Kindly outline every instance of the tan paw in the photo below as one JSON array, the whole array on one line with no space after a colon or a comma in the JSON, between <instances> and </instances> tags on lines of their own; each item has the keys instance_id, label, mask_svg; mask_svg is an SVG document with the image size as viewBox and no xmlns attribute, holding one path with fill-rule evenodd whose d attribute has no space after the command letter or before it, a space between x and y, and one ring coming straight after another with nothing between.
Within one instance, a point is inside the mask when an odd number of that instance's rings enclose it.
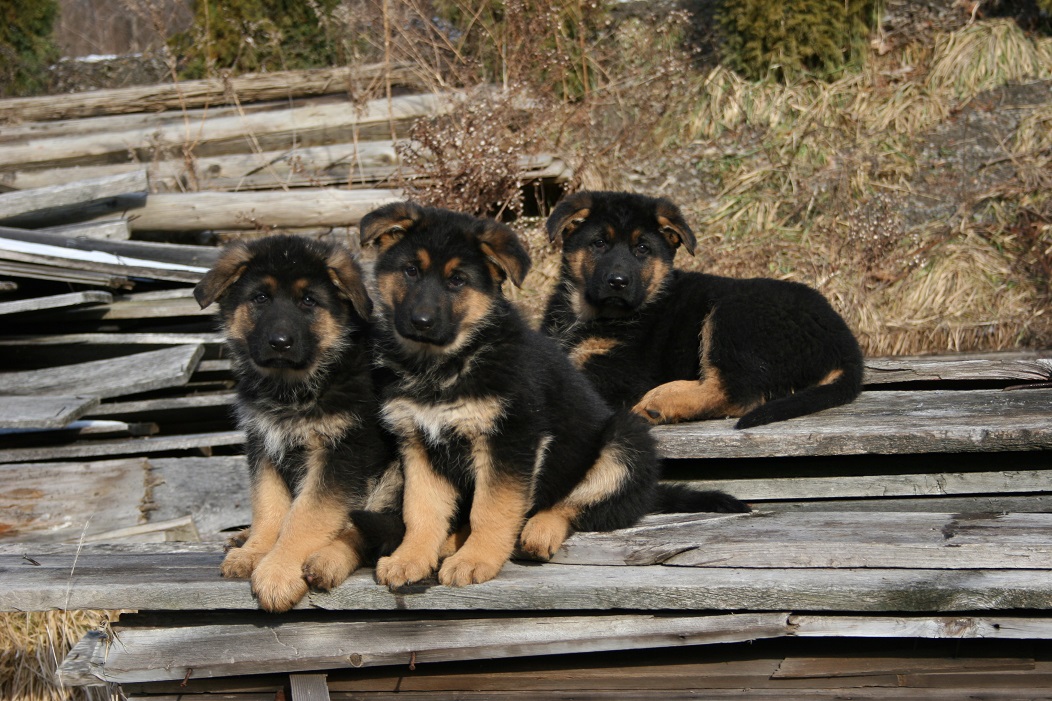
<instances>
[{"instance_id":1,"label":"tan paw","mask_svg":"<svg viewBox=\"0 0 1052 701\"><path fill-rule=\"evenodd\" d=\"M520 535L519 542L520 550L528 556L542 560L548 560L555 555L571 531L571 526L565 517L550 511L543 511L536 514L527 521Z\"/></svg>"},{"instance_id":2,"label":"tan paw","mask_svg":"<svg viewBox=\"0 0 1052 701\"><path fill-rule=\"evenodd\" d=\"M392 556L382 558L377 562L375 575L377 583L393 588L420 581L431 575L435 568L434 564L420 560L408 559L398 555L397 551Z\"/></svg>"},{"instance_id":3,"label":"tan paw","mask_svg":"<svg viewBox=\"0 0 1052 701\"><path fill-rule=\"evenodd\" d=\"M235 548L243 547L249 538L251 530L250 528L246 528L236 533L233 533L227 540L225 548L228 551Z\"/></svg>"},{"instance_id":4,"label":"tan paw","mask_svg":"<svg viewBox=\"0 0 1052 701\"><path fill-rule=\"evenodd\" d=\"M259 602L261 608L271 612L283 612L292 608L307 594L308 586L303 577L301 563L284 561L269 555L260 561L252 575L252 590Z\"/></svg>"},{"instance_id":5,"label":"tan paw","mask_svg":"<svg viewBox=\"0 0 1052 701\"><path fill-rule=\"evenodd\" d=\"M503 560L495 562L491 560L476 559L466 554L463 549L446 559L439 571L438 577L440 584L457 587L480 583L490 580L498 575L504 564Z\"/></svg>"},{"instance_id":6,"label":"tan paw","mask_svg":"<svg viewBox=\"0 0 1052 701\"><path fill-rule=\"evenodd\" d=\"M660 424L673 423L690 420L697 417L700 412L700 403L708 399L700 393L701 383L694 381L673 381L656 387L647 392L639 402L631 410L652 424Z\"/></svg>"},{"instance_id":7,"label":"tan paw","mask_svg":"<svg viewBox=\"0 0 1052 701\"><path fill-rule=\"evenodd\" d=\"M323 591L328 591L340 585L352 573L359 567L360 561L356 553L341 543L333 543L310 555L302 567L303 579L313 588Z\"/></svg>"},{"instance_id":8,"label":"tan paw","mask_svg":"<svg viewBox=\"0 0 1052 701\"><path fill-rule=\"evenodd\" d=\"M228 550L220 568L223 577L239 579L248 578L253 572L265 554L257 551L239 547Z\"/></svg>"}]
</instances>

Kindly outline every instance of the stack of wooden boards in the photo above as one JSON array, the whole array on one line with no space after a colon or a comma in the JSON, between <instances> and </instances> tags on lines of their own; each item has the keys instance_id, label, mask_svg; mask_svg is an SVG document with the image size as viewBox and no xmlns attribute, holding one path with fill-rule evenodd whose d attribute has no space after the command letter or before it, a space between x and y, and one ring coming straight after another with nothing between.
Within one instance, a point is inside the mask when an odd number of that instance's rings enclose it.
<instances>
[{"instance_id":1,"label":"stack of wooden boards","mask_svg":"<svg viewBox=\"0 0 1052 701\"><path fill-rule=\"evenodd\" d=\"M393 145L364 139L398 136L403 120L438 111L456 95L404 96L351 108L345 98L311 97L308 105L247 104L245 85L184 85L167 97L71 97L49 102L0 101L0 118L55 119L5 127L0 137L0 181L21 190L0 194L0 312L0 610L115 609L127 611L108 630L91 633L66 657L62 681L72 685L120 684L127 697L146 699L272 699L286 691L294 699L576 698L958 698L973 692L985 699L1052 698L1052 352L868 360L864 394L850 406L743 432L720 420L655 429L668 478L728 490L756 507L751 515L655 515L634 528L607 534L576 534L549 564L513 562L494 581L457 590L427 583L394 593L375 585L367 569L331 593L309 595L295 611L279 616L258 612L247 583L218 577L224 539L251 520L242 439L232 420L233 382L212 315L198 310L190 286L215 259L214 242L233 232L294 225L303 233L345 236L364 210L401 193L370 187L396 164ZM307 92L316 96L354 79L341 73ZM191 146L193 168L170 155ZM249 202L254 187L281 187ZM203 184L215 192L179 192Z\"/></svg>"}]
</instances>

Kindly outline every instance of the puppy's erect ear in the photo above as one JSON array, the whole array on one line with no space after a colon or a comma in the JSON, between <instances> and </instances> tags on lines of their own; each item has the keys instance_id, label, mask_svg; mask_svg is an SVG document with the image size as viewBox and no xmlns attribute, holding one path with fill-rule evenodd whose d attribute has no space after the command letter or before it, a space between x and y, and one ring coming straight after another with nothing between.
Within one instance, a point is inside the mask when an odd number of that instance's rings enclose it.
<instances>
[{"instance_id":1,"label":"puppy's erect ear","mask_svg":"<svg viewBox=\"0 0 1052 701\"><path fill-rule=\"evenodd\" d=\"M550 242L562 244L567 236L579 227L586 220L590 213L593 205L592 192L582 191L565 198L558 204L549 217L546 223L546 227Z\"/></svg>"},{"instance_id":2,"label":"puppy's erect ear","mask_svg":"<svg viewBox=\"0 0 1052 701\"><path fill-rule=\"evenodd\" d=\"M681 243L690 255L695 255L696 240L692 231L686 222L679 208L667 200L659 199L656 208L656 217L660 232L675 250Z\"/></svg>"},{"instance_id":3,"label":"puppy's erect ear","mask_svg":"<svg viewBox=\"0 0 1052 701\"><path fill-rule=\"evenodd\" d=\"M341 295L350 301L357 314L363 319L368 320L372 311L372 303L365 286L361 269L348 250L342 247L336 247L326 261L330 279Z\"/></svg>"},{"instance_id":4,"label":"puppy's erect ear","mask_svg":"<svg viewBox=\"0 0 1052 701\"><path fill-rule=\"evenodd\" d=\"M252 256L247 244L238 240L226 247L211 270L207 273L194 288L194 297L202 309L206 308L222 296L228 288L236 282L243 274Z\"/></svg>"},{"instance_id":5,"label":"puppy's erect ear","mask_svg":"<svg viewBox=\"0 0 1052 701\"><path fill-rule=\"evenodd\" d=\"M384 251L396 243L407 233L410 228L422 218L424 212L418 205L408 202L395 202L376 209L366 215L359 224L360 240L363 246L375 240L379 240L380 251Z\"/></svg>"},{"instance_id":6,"label":"puppy's erect ear","mask_svg":"<svg viewBox=\"0 0 1052 701\"><path fill-rule=\"evenodd\" d=\"M531 261L528 254L516 235L508 226L495 221L488 221L482 233L478 235L481 250L491 264L495 279L499 282L503 280L505 276L509 277L515 285L520 287L531 265Z\"/></svg>"}]
</instances>

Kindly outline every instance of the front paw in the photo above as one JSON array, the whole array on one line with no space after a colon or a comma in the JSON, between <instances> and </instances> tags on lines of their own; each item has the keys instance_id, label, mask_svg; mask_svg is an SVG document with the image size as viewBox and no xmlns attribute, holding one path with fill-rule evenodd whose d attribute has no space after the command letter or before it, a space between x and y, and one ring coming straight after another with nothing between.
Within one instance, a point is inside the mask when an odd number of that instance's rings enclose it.
<instances>
[{"instance_id":1,"label":"front paw","mask_svg":"<svg viewBox=\"0 0 1052 701\"><path fill-rule=\"evenodd\" d=\"M542 511L531 517L524 526L519 539L519 548L522 553L530 557L540 560L550 560L555 554L568 536L572 527L566 518L550 511Z\"/></svg>"},{"instance_id":2,"label":"front paw","mask_svg":"<svg viewBox=\"0 0 1052 701\"><path fill-rule=\"evenodd\" d=\"M431 575L436 565L419 559L411 559L400 556L396 553L388 557L380 558L376 566L375 576L378 583L393 589L422 580Z\"/></svg>"},{"instance_id":3,"label":"front paw","mask_svg":"<svg viewBox=\"0 0 1052 701\"><path fill-rule=\"evenodd\" d=\"M504 560L497 561L481 559L466 555L464 549L446 559L439 571L438 577L440 584L457 587L480 583L491 580L498 575L504 564Z\"/></svg>"},{"instance_id":4,"label":"front paw","mask_svg":"<svg viewBox=\"0 0 1052 701\"><path fill-rule=\"evenodd\" d=\"M265 554L257 551L236 546L228 551L220 567L222 577L242 579L250 577Z\"/></svg>"},{"instance_id":5,"label":"front paw","mask_svg":"<svg viewBox=\"0 0 1052 701\"><path fill-rule=\"evenodd\" d=\"M267 556L261 560L252 575L252 590L264 610L277 613L287 611L297 604L307 594L308 586L303 576L301 563L284 561L272 556Z\"/></svg>"},{"instance_id":6,"label":"front paw","mask_svg":"<svg viewBox=\"0 0 1052 701\"><path fill-rule=\"evenodd\" d=\"M302 568L302 574L305 581L313 588L322 591L329 591L344 582L361 564L356 552L341 544L333 543L308 557Z\"/></svg>"}]
</instances>

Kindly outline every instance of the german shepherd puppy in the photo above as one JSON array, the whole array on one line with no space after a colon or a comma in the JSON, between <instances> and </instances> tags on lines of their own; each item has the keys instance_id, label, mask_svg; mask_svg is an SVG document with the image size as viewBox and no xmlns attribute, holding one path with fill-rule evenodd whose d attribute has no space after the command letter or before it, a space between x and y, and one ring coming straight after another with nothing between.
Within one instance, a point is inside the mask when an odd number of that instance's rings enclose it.
<instances>
[{"instance_id":1,"label":"german shepherd puppy","mask_svg":"<svg viewBox=\"0 0 1052 701\"><path fill-rule=\"evenodd\" d=\"M366 545L350 520L350 510L398 511L401 502L402 478L392 437L380 431L369 344L371 304L358 266L346 248L298 237L276 236L229 246L193 291L202 309L217 301L237 380L236 409L240 426L244 429L251 478L252 524L241 546L230 549L221 566L223 577L251 577L252 589L264 609L277 612L291 609L306 593L309 585L325 591L339 585L368 556Z\"/></svg>"},{"instance_id":2,"label":"german shepherd puppy","mask_svg":"<svg viewBox=\"0 0 1052 701\"><path fill-rule=\"evenodd\" d=\"M739 416L736 428L747 428L791 418L851 402L862 388L863 357L851 330L820 293L802 284L770 279L737 279L673 270L673 256L681 245L693 256L697 240L678 208L669 201L636 194L586 191L573 194L560 202L546 222L549 239L562 245L561 278L548 302L542 325L546 333L557 340L612 406L626 406L654 424Z\"/></svg>"},{"instance_id":3,"label":"german shepherd puppy","mask_svg":"<svg viewBox=\"0 0 1052 701\"><path fill-rule=\"evenodd\" d=\"M437 568L447 536L466 526L466 539L437 572L440 583L457 587L495 578L517 545L532 558L549 559L573 529L606 530L629 526L650 509L745 511L749 508L724 493L666 489L657 494L658 463L647 425L627 412L612 412L554 342L529 328L501 291L505 278L520 286L531 260L511 229L497 222L440 209L395 202L369 213L361 222L362 244L378 241L380 252L377 262L378 357L398 378L385 391L381 416L397 436L405 475L403 541L391 556L378 560L376 581L394 587L424 579Z\"/></svg>"}]
</instances>

